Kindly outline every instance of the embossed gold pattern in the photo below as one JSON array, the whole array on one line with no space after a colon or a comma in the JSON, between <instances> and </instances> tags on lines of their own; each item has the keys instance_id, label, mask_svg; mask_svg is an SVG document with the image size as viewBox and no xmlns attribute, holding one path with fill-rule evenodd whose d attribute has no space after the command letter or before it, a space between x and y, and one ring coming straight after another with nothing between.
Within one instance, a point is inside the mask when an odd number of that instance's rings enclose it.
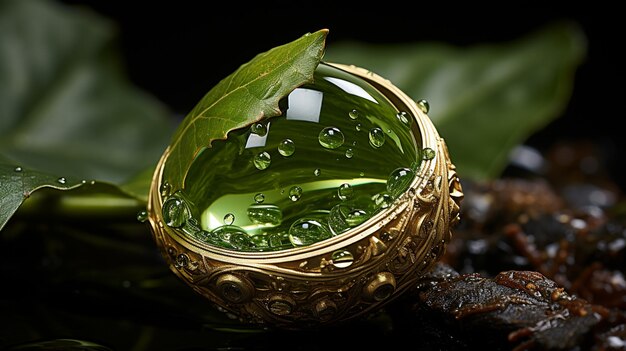
<instances>
[{"instance_id":1,"label":"embossed gold pattern","mask_svg":"<svg viewBox=\"0 0 626 351\"><path fill-rule=\"evenodd\" d=\"M305 247L269 252L240 252L200 243L176 230L164 225L161 218L162 198L159 193L162 170L169 153L167 149L159 162L153 178L148 207L149 219L155 241L173 272L197 292L246 323L262 323L287 328L303 328L308 326L340 322L364 315L384 305L415 285L420 276L430 269L441 256L451 238L451 229L459 220L459 208L463 195L460 182L444 141L439 135L427 115L405 94L387 80L371 72L357 67L333 64L364 79L376 87L396 105L400 111L410 111L416 121L411 126L421 138L421 148L435 150L434 157L424 158L408 190L397 199L391 207L379 213L363 224L345 233Z\"/></svg>"}]
</instances>

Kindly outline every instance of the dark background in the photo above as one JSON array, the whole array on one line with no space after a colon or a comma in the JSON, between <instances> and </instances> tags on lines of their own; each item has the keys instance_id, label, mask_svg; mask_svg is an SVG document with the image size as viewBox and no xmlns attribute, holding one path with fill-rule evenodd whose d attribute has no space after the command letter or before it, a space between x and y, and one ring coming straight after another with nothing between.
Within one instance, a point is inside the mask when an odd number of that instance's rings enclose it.
<instances>
[{"instance_id":1,"label":"dark background","mask_svg":"<svg viewBox=\"0 0 626 351\"><path fill-rule=\"evenodd\" d=\"M626 181L623 176L625 143L621 126L624 115L625 91L623 41L623 19L618 18L621 11L594 3L550 9L543 3L507 4L482 8L474 4L459 6L447 2L439 5L417 2L409 6L385 1L338 6L322 2L305 1L277 3L256 2L252 5L238 2L220 2L218 8L206 1L151 2L147 3L88 0L63 0L62 2L91 9L116 23L119 30L119 43L129 76L135 84L153 94L179 115L185 115L213 85L259 53L296 39L305 33L328 27L330 32L326 43L353 40L376 43L396 43L422 41L442 41L461 46L483 43L507 42L525 35L555 21L567 20L578 23L588 40L588 55L577 73L573 98L563 116L529 139L528 144L544 150L558 140L590 140L601 149L603 160L615 181L626 190Z\"/></svg>"}]
</instances>

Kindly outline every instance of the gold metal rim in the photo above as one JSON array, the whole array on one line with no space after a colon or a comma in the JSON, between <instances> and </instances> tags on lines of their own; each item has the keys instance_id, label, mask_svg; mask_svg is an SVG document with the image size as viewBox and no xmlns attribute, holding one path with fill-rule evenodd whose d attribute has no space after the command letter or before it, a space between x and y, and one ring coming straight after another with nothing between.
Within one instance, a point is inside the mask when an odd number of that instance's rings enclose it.
<instances>
[{"instance_id":1,"label":"gold metal rim","mask_svg":"<svg viewBox=\"0 0 626 351\"><path fill-rule=\"evenodd\" d=\"M451 236L450 229L458 220L460 202L463 196L460 183L444 142L428 117L412 99L386 79L359 67L326 63L362 78L380 90L398 109L409 112L413 118L412 128L421 137L419 148L429 148L435 151L435 157L421 162L420 167L407 191L395 201L393 206L377 214L362 224L338 236L304 247L268 252L246 252L229 250L201 243L163 224L161 210L163 204L159 189L164 166L170 150L164 152L153 175L148 206L149 220L155 240L173 271L195 290L223 308L237 315L242 321L261 322L290 327L314 323L329 323L353 318L388 302L410 287L442 255ZM339 250L348 250L355 253L354 263L345 267L332 263L331 254ZM234 291L243 295L232 295Z\"/></svg>"}]
</instances>

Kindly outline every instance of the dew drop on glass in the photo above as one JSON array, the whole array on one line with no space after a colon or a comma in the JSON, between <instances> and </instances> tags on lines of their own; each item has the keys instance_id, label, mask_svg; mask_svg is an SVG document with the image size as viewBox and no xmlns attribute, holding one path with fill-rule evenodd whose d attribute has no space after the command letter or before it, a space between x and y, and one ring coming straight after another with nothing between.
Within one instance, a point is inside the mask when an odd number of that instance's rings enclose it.
<instances>
[{"instance_id":1,"label":"dew drop on glass","mask_svg":"<svg viewBox=\"0 0 626 351\"><path fill-rule=\"evenodd\" d=\"M255 203L259 204L264 202L265 200L265 195L262 193L257 193L254 197L254 199Z\"/></svg>"},{"instance_id":2,"label":"dew drop on glass","mask_svg":"<svg viewBox=\"0 0 626 351\"><path fill-rule=\"evenodd\" d=\"M350 209L349 207L343 204L338 204L333 207L330 212L328 218L328 222L329 228L333 235L338 235L351 228L346 221L345 218Z\"/></svg>"},{"instance_id":3,"label":"dew drop on glass","mask_svg":"<svg viewBox=\"0 0 626 351\"><path fill-rule=\"evenodd\" d=\"M346 268L350 266L354 261L354 257L351 252L350 252L346 250L338 250L334 252L333 252L331 256L331 260L332 260L334 266L338 268Z\"/></svg>"},{"instance_id":4,"label":"dew drop on glass","mask_svg":"<svg viewBox=\"0 0 626 351\"><path fill-rule=\"evenodd\" d=\"M408 168L402 167L396 169L390 174L386 185L387 191L394 199L401 195L408 187L414 177L413 171Z\"/></svg>"},{"instance_id":5,"label":"dew drop on glass","mask_svg":"<svg viewBox=\"0 0 626 351\"><path fill-rule=\"evenodd\" d=\"M57 182L60 184L66 184L67 180L66 182L66 178L62 177L61 177L57 179Z\"/></svg>"},{"instance_id":6,"label":"dew drop on glass","mask_svg":"<svg viewBox=\"0 0 626 351\"><path fill-rule=\"evenodd\" d=\"M385 137L384 133L382 129L378 127L374 127L376 128L372 128L369 132L369 139L370 145L374 147L375 148L380 148L385 142Z\"/></svg>"},{"instance_id":7,"label":"dew drop on glass","mask_svg":"<svg viewBox=\"0 0 626 351\"><path fill-rule=\"evenodd\" d=\"M335 127L326 127L320 132L318 136L318 140L321 146L328 149L335 149L342 146L345 140L343 133L339 129Z\"/></svg>"},{"instance_id":8,"label":"dew drop on glass","mask_svg":"<svg viewBox=\"0 0 626 351\"><path fill-rule=\"evenodd\" d=\"M295 146L294 142L290 139L283 139L278 146L278 150L281 155L287 157L288 157L294 154L295 150Z\"/></svg>"},{"instance_id":9,"label":"dew drop on glass","mask_svg":"<svg viewBox=\"0 0 626 351\"><path fill-rule=\"evenodd\" d=\"M185 224L190 217L191 219L190 210L185 201L180 198L176 196L170 196L163 204L162 211L163 219L166 225L173 228L178 228Z\"/></svg>"},{"instance_id":10,"label":"dew drop on glass","mask_svg":"<svg viewBox=\"0 0 626 351\"><path fill-rule=\"evenodd\" d=\"M339 199L344 200L348 199L348 198L352 197L354 191L352 187L347 183L342 183L338 188L337 192Z\"/></svg>"},{"instance_id":11,"label":"dew drop on glass","mask_svg":"<svg viewBox=\"0 0 626 351\"><path fill-rule=\"evenodd\" d=\"M234 249L239 250L243 250L247 251L251 249L254 245L251 240L250 236L243 229L239 232L231 234L228 242Z\"/></svg>"},{"instance_id":12,"label":"dew drop on glass","mask_svg":"<svg viewBox=\"0 0 626 351\"><path fill-rule=\"evenodd\" d=\"M289 199L294 202L299 200L301 198L302 192L303 191L301 187L297 186L294 186L290 188L289 193Z\"/></svg>"},{"instance_id":13,"label":"dew drop on glass","mask_svg":"<svg viewBox=\"0 0 626 351\"><path fill-rule=\"evenodd\" d=\"M318 219L302 218L295 221L291 226L289 230L289 241L295 246L306 246L326 239L332 237L330 232Z\"/></svg>"},{"instance_id":14,"label":"dew drop on glass","mask_svg":"<svg viewBox=\"0 0 626 351\"><path fill-rule=\"evenodd\" d=\"M370 215L364 210L354 206L354 204L347 203L349 204L342 203L333 207L330 212L328 218L328 225L333 235L337 235L349 229L357 226L369 219Z\"/></svg>"},{"instance_id":15,"label":"dew drop on glass","mask_svg":"<svg viewBox=\"0 0 626 351\"><path fill-rule=\"evenodd\" d=\"M171 187L171 185L166 181L162 183L159 189L162 198L170 195Z\"/></svg>"},{"instance_id":16,"label":"dew drop on glass","mask_svg":"<svg viewBox=\"0 0 626 351\"><path fill-rule=\"evenodd\" d=\"M269 238L268 235L262 234L255 234L250 237L250 241L251 241L255 248L261 251L266 250L270 248Z\"/></svg>"},{"instance_id":17,"label":"dew drop on glass","mask_svg":"<svg viewBox=\"0 0 626 351\"><path fill-rule=\"evenodd\" d=\"M293 245L290 240L289 233L287 232L278 232L274 233L270 233L268 239L269 245L271 249L276 250L288 248L293 247Z\"/></svg>"},{"instance_id":18,"label":"dew drop on glass","mask_svg":"<svg viewBox=\"0 0 626 351\"><path fill-rule=\"evenodd\" d=\"M317 178L318 177L321 175L321 169L318 168L314 170L314 174Z\"/></svg>"},{"instance_id":19,"label":"dew drop on glass","mask_svg":"<svg viewBox=\"0 0 626 351\"><path fill-rule=\"evenodd\" d=\"M349 149L346 149L345 153L345 157L349 159L350 159L354 156L354 152L352 148L347 148Z\"/></svg>"},{"instance_id":20,"label":"dew drop on glass","mask_svg":"<svg viewBox=\"0 0 626 351\"><path fill-rule=\"evenodd\" d=\"M148 214L146 210L142 210L137 213L136 218L139 222L143 223L147 221L148 217Z\"/></svg>"},{"instance_id":21,"label":"dew drop on glass","mask_svg":"<svg viewBox=\"0 0 626 351\"><path fill-rule=\"evenodd\" d=\"M423 113L428 113L430 108L429 104L427 100L422 99L417 102L417 105Z\"/></svg>"},{"instance_id":22,"label":"dew drop on glass","mask_svg":"<svg viewBox=\"0 0 626 351\"><path fill-rule=\"evenodd\" d=\"M422 151L422 158L425 160L432 160L436 155L436 151L430 148L424 148Z\"/></svg>"},{"instance_id":23,"label":"dew drop on glass","mask_svg":"<svg viewBox=\"0 0 626 351\"><path fill-rule=\"evenodd\" d=\"M359 123L357 123L355 127L356 131L361 131L362 129L362 125Z\"/></svg>"},{"instance_id":24,"label":"dew drop on glass","mask_svg":"<svg viewBox=\"0 0 626 351\"><path fill-rule=\"evenodd\" d=\"M251 127L251 132L260 136L265 136L267 133L267 128L265 124L261 123L254 123Z\"/></svg>"},{"instance_id":25,"label":"dew drop on glass","mask_svg":"<svg viewBox=\"0 0 626 351\"><path fill-rule=\"evenodd\" d=\"M351 227L355 227L366 221L369 217L366 211L361 209L355 208L348 212L348 213L346 217L346 223Z\"/></svg>"},{"instance_id":26,"label":"dew drop on glass","mask_svg":"<svg viewBox=\"0 0 626 351\"><path fill-rule=\"evenodd\" d=\"M235 219L235 218L234 214L230 213L228 213L224 216L223 220L224 224L228 225L232 225L234 223Z\"/></svg>"},{"instance_id":27,"label":"dew drop on glass","mask_svg":"<svg viewBox=\"0 0 626 351\"><path fill-rule=\"evenodd\" d=\"M390 207L393 202L393 198L390 194L386 193L380 193L375 195L374 195L372 199L374 203L375 208L378 209L386 209L386 208Z\"/></svg>"},{"instance_id":28,"label":"dew drop on glass","mask_svg":"<svg viewBox=\"0 0 626 351\"><path fill-rule=\"evenodd\" d=\"M281 210L278 206L270 204L255 204L248 207L247 212L248 217L251 222L257 224L266 224L277 225L281 224L283 216Z\"/></svg>"},{"instance_id":29,"label":"dew drop on glass","mask_svg":"<svg viewBox=\"0 0 626 351\"><path fill-rule=\"evenodd\" d=\"M14 171L17 172L22 172L23 168L22 170L22 167L18 166L14 168Z\"/></svg>"},{"instance_id":30,"label":"dew drop on glass","mask_svg":"<svg viewBox=\"0 0 626 351\"><path fill-rule=\"evenodd\" d=\"M265 151L260 153L255 156L253 162L256 168L260 170L264 170L268 168L271 162L271 158L269 154L269 153L265 152Z\"/></svg>"},{"instance_id":31,"label":"dew drop on glass","mask_svg":"<svg viewBox=\"0 0 626 351\"><path fill-rule=\"evenodd\" d=\"M359 113L358 110L354 109L348 113L348 117L349 115L350 119L355 120L359 117Z\"/></svg>"},{"instance_id":32,"label":"dew drop on glass","mask_svg":"<svg viewBox=\"0 0 626 351\"><path fill-rule=\"evenodd\" d=\"M217 238L216 244L223 247L235 249L240 250L245 250L250 249L253 245L252 241L246 231L241 228L237 226L231 225L225 225L215 229L210 233Z\"/></svg>"},{"instance_id":33,"label":"dew drop on glass","mask_svg":"<svg viewBox=\"0 0 626 351\"><path fill-rule=\"evenodd\" d=\"M397 117L399 121L405 125L410 125L411 121L411 119L408 113L404 111L400 111L402 112L397 113L396 117Z\"/></svg>"}]
</instances>

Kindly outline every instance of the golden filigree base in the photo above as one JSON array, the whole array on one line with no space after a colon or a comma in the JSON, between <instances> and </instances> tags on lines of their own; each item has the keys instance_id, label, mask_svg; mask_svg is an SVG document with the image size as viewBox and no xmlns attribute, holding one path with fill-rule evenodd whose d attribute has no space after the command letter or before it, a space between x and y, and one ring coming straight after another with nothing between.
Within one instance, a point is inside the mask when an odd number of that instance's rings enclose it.
<instances>
[{"instance_id":1,"label":"golden filigree base","mask_svg":"<svg viewBox=\"0 0 626 351\"><path fill-rule=\"evenodd\" d=\"M459 219L459 205L463 196L459 180L445 144L428 117L411 99L388 81L373 73L353 66L335 65L370 82L388 97L400 110L409 111L415 118L412 128L421 138L421 148L435 150L433 159L423 160L408 190L396 200L391 207L377 214L361 225L337 236L305 247L269 252L239 252L204 244L178 231L164 225L161 214L162 200L159 191L162 171L168 155L167 150L159 163L153 179L148 206L149 219L155 240L171 269L194 290L246 323L262 323L285 328L301 328L344 321L369 313L413 287L420 276L429 270L442 255L451 237L450 229Z\"/></svg>"}]
</instances>

